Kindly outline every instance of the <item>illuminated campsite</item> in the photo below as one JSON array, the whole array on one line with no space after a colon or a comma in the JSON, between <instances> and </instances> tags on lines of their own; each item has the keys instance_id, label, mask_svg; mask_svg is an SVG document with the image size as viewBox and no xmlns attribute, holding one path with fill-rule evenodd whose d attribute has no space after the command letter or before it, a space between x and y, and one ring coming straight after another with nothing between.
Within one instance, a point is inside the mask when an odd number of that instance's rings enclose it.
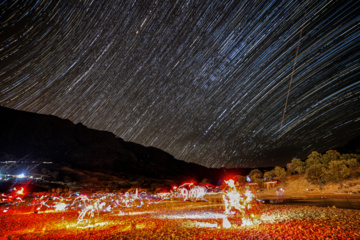
<instances>
[{"instance_id":1,"label":"illuminated campsite","mask_svg":"<svg viewBox=\"0 0 360 240\"><path fill-rule=\"evenodd\" d=\"M327 0L321 1L299 0L268 1L240 0L65 0L0 0L0 240L41 239L213 239L360 239L360 0Z\"/></svg>"},{"instance_id":2,"label":"illuminated campsite","mask_svg":"<svg viewBox=\"0 0 360 240\"><path fill-rule=\"evenodd\" d=\"M175 186L168 192L149 194L136 189L123 193L100 193L88 194L72 193L67 196L59 196L52 194L27 195L25 188L15 189L10 195L2 194L1 215L1 239L72 239L76 238L99 239L328 239L355 239L360 238L360 210L346 209L338 209L334 207L319 207L264 204L249 187L236 185L234 179L228 179L224 188L220 188L208 185L204 186L191 183Z\"/></svg>"}]
</instances>

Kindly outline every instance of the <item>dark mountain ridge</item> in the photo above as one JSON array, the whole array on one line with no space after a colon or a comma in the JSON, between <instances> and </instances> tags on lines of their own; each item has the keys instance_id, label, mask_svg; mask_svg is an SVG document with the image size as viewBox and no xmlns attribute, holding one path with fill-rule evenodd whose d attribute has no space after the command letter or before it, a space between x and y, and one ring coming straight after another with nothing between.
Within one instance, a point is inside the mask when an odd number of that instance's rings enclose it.
<instances>
[{"instance_id":1,"label":"dark mountain ridge","mask_svg":"<svg viewBox=\"0 0 360 240\"><path fill-rule=\"evenodd\" d=\"M218 169L208 168L194 163L190 163L176 159L170 154L158 148L143 146L139 144L125 141L109 132L90 129L80 123L75 124L68 120L53 116L15 110L0 106L0 161L24 161L53 162L57 169L74 169L108 174L131 180L135 176L147 179L173 180L179 182L187 180L201 181L206 178L210 182L214 184L220 184L222 179L237 175L247 175L252 169L248 168ZM338 149L342 153L350 152L359 154L359 137ZM258 168L262 171L273 168ZM64 178L63 174L60 179Z\"/></svg>"},{"instance_id":2,"label":"dark mountain ridge","mask_svg":"<svg viewBox=\"0 0 360 240\"><path fill-rule=\"evenodd\" d=\"M208 178L215 182L221 177L223 170L219 169L211 169L197 164L191 163L176 159L172 155L154 147L146 147L136 143L131 142L127 142L120 138L109 132L90 129L80 123L74 124L70 121L49 115L45 115L21 111L11 109L0 106L0 161L15 159L19 159L49 161L58 164L67 165L77 169L115 174L121 173L132 174L149 178L164 179L193 179L200 181L204 178Z\"/></svg>"}]
</instances>

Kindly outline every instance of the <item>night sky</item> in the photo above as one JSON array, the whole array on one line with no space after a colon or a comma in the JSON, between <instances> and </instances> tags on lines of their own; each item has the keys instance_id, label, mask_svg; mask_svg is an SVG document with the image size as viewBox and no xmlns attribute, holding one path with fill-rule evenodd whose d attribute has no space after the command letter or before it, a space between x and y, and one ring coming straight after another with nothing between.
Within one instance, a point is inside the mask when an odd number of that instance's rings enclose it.
<instances>
[{"instance_id":1,"label":"night sky","mask_svg":"<svg viewBox=\"0 0 360 240\"><path fill-rule=\"evenodd\" d=\"M360 1L259 1L183 0L179 1L107 0L60 1L56 0L28 1L5 0L0 3L0 105L15 109L57 116L95 129L110 131L124 140L159 148L179 159L212 167L242 167L283 166L294 157L303 158L313 151L322 152L342 145L360 134Z\"/></svg>"}]
</instances>

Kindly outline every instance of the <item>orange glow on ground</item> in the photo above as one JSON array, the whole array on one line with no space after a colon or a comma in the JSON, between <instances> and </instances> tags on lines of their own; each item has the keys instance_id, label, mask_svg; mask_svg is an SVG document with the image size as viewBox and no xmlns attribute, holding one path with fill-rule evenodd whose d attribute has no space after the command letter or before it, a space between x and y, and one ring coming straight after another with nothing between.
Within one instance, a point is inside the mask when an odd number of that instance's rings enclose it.
<instances>
[{"instance_id":1,"label":"orange glow on ground","mask_svg":"<svg viewBox=\"0 0 360 240\"><path fill-rule=\"evenodd\" d=\"M173 239L205 239L216 238L221 239L238 238L243 239L250 238L277 239L281 237L291 239L323 239L327 237L331 239L347 238L356 239L360 237L359 229L360 223L360 211L343 209L307 207L266 205L260 218L255 220L253 225L243 226L242 216L233 215L225 216L223 206L204 202L185 202L179 201L153 205L142 209L126 209L127 214L122 215L111 213L102 213L91 222L78 226L77 221L78 215L77 211L53 212L45 212L40 214L18 211L14 214L0 214L1 230L0 237L5 239L10 238L55 239L59 238L70 239L94 239L123 238L158 239L162 238ZM175 218L166 218L162 216L182 216Z\"/></svg>"},{"instance_id":2,"label":"orange glow on ground","mask_svg":"<svg viewBox=\"0 0 360 240\"><path fill-rule=\"evenodd\" d=\"M209 239L213 238L222 239L251 239L313 239L324 238L337 239L341 238L360 239L360 210L348 210L344 209L288 206L263 205L260 212L255 211L255 196L245 188L241 189L234 185L229 180L230 186L221 193L206 194L207 201L184 201L183 199L171 198L171 193L165 197L159 196L150 196L143 193L135 192L121 195L109 194L98 194L90 196L75 196L71 198L67 198L44 196L31 200L7 203L7 205L0 205L0 222L1 226L0 239L16 238L23 239L125 239ZM235 208L229 208L227 212L222 200L224 196L231 197L232 193L237 193L234 202L242 206L239 211ZM38 207L40 212L33 213Z\"/></svg>"}]
</instances>

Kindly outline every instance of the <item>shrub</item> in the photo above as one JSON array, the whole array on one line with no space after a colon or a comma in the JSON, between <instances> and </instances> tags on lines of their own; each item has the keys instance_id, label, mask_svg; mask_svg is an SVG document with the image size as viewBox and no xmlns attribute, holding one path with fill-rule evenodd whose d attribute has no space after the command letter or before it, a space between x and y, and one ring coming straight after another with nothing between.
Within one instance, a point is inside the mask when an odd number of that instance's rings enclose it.
<instances>
[{"instance_id":1,"label":"shrub","mask_svg":"<svg viewBox=\"0 0 360 240\"><path fill-rule=\"evenodd\" d=\"M255 181L255 179L262 179L263 175L263 173L258 169L254 169L250 171L249 176L251 180L251 181Z\"/></svg>"},{"instance_id":2,"label":"shrub","mask_svg":"<svg viewBox=\"0 0 360 240\"><path fill-rule=\"evenodd\" d=\"M274 177L276 177L275 171L273 170L269 171L268 171L264 173L264 176L263 174L264 179L269 180L270 180Z\"/></svg>"},{"instance_id":3,"label":"shrub","mask_svg":"<svg viewBox=\"0 0 360 240\"><path fill-rule=\"evenodd\" d=\"M342 154L341 157L342 160L349 160L354 158L357 159L358 158L357 154Z\"/></svg>"},{"instance_id":4,"label":"shrub","mask_svg":"<svg viewBox=\"0 0 360 240\"><path fill-rule=\"evenodd\" d=\"M259 187L262 187L263 181L263 173L258 169L253 169L249 174L249 176L251 180L251 182L258 183Z\"/></svg>"},{"instance_id":5,"label":"shrub","mask_svg":"<svg viewBox=\"0 0 360 240\"><path fill-rule=\"evenodd\" d=\"M347 167L352 168L358 167L359 165L359 164L356 158L351 158L353 159L345 160L347 161L344 160Z\"/></svg>"},{"instance_id":6,"label":"shrub","mask_svg":"<svg viewBox=\"0 0 360 240\"><path fill-rule=\"evenodd\" d=\"M283 168L279 166L277 166L274 168L274 172L277 178L281 181L283 181L285 179L286 175L286 170Z\"/></svg>"},{"instance_id":7,"label":"shrub","mask_svg":"<svg viewBox=\"0 0 360 240\"><path fill-rule=\"evenodd\" d=\"M325 169L323 165L321 164L314 164L307 168L305 175L306 180L311 183L320 185L324 183L325 181L324 176L325 178Z\"/></svg>"},{"instance_id":8,"label":"shrub","mask_svg":"<svg viewBox=\"0 0 360 240\"><path fill-rule=\"evenodd\" d=\"M305 162L306 164L306 168L308 168L314 165L322 163L321 162L322 155L316 151L313 151L308 157Z\"/></svg>"},{"instance_id":9,"label":"shrub","mask_svg":"<svg viewBox=\"0 0 360 240\"><path fill-rule=\"evenodd\" d=\"M296 172L292 164L293 163L287 163L286 165L286 169L291 175L296 173Z\"/></svg>"},{"instance_id":10,"label":"shrub","mask_svg":"<svg viewBox=\"0 0 360 240\"><path fill-rule=\"evenodd\" d=\"M336 160L338 161L333 161L329 162L329 167L326 171L326 180L330 182L338 182L347 178L350 174L349 168L345 165L347 161L342 160L344 161Z\"/></svg>"},{"instance_id":11,"label":"shrub","mask_svg":"<svg viewBox=\"0 0 360 240\"><path fill-rule=\"evenodd\" d=\"M246 177L241 175L236 175L235 177L234 175L234 180L240 184L241 185L245 184L246 182Z\"/></svg>"},{"instance_id":12,"label":"shrub","mask_svg":"<svg viewBox=\"0 0 360 240\"><path fill-rule=\"evenodd\" d=\"M335 150L329 150L324 154L323 154L320 160L321 162L324 166L328 166L331 161L335 161L340 159L341 155L340 153Z\"/></svg>"},{"instance_id":13,"label":"shrub","mask_svg":"<svg viewBox=\"0 0 360 240\"><path fill-rule=\"evenodd\" d=\"M256 183L257 183L259 188L262 188L263 186L264 181L263 178L257 178L255 179L251 182Z\"/></svg>"},{"instance_id":14,"label":"shrub","mask_svg":"<svg viewBox=\"0 0 360 240\"><path fill-rule=\"evenodd\" d=\"M294 170L296 172L300 174L304 173L305 171L305 162L304 162L297 158L294 158L291 162L292 167Z\"/></svg>"}]
</instances>

